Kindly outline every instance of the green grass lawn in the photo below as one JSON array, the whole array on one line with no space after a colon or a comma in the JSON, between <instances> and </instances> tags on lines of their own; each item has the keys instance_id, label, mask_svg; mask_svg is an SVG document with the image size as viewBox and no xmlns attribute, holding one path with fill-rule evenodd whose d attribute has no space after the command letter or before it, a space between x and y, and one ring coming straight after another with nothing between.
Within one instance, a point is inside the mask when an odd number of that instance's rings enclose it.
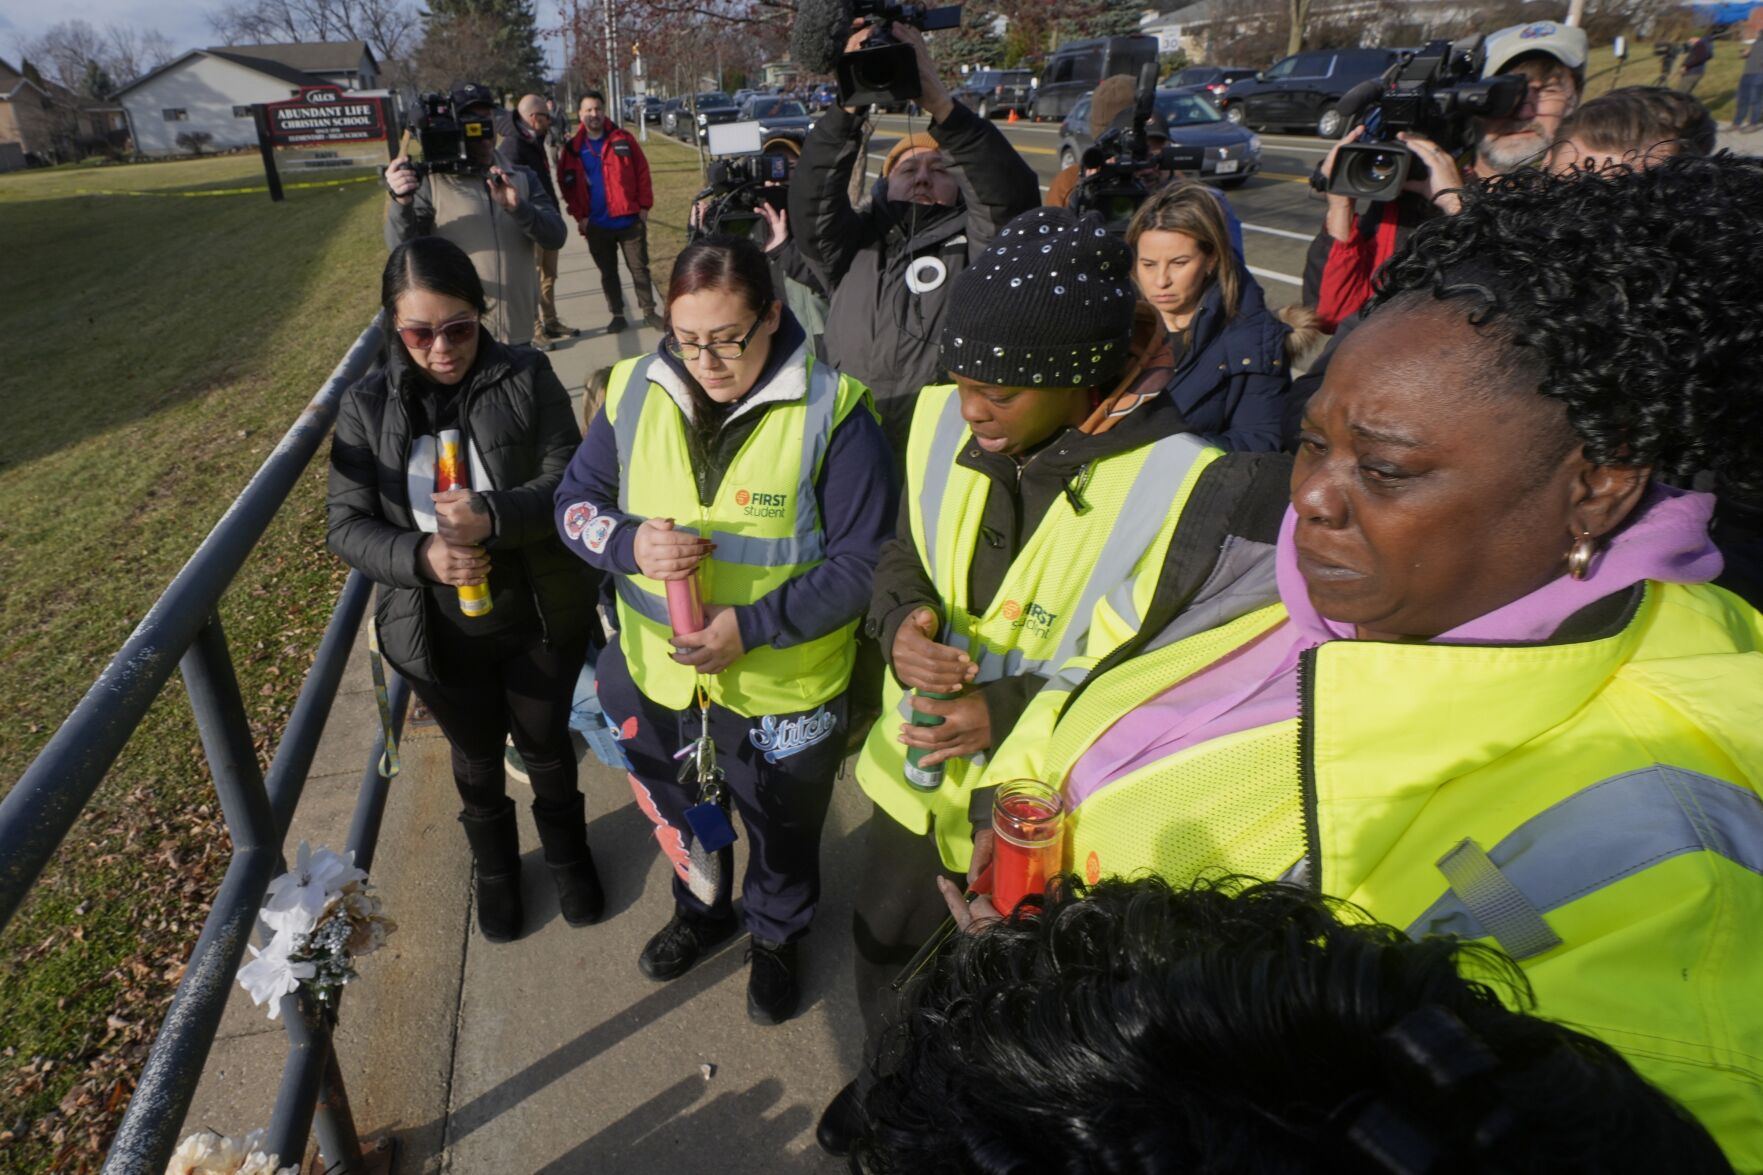
<instances>
[{"instance_id":1,"label":"green grass lawn","mask_svg":"<svg viewBox=\"0 0 1763 1175\"><path fill-rule=\"evenodd\" d=\"M1617 86L1652 85L1659 81L1659 59L1652 54L1650 42L1635 43L1631 41L1628 57L1618 74L1615 67L1617 63L1610 46L1593 49L1588 60L1586 98L1595 97ZM1740 56L1741 45L1725 40L1716 42L1715 52L1694 95L1704 103L1721 126L1730 125L1736 108L1737 84L1745 63Z\"/></svg>"},{"instance_id":2,"label":"green grass lawn","mask_svg":"<svg viewBox=\"0 0 1763 1175\"><path fill-rule=\"evenodd\" d=\"M263 183L257 158L233 157L0 176L0 248L10 280L1 294L0 453L0 672L10 688L0 706L0 793L18 777L260 463L374 312L384 251L380 230L384 190L372 182L292 191L280 205L263 195L173 196ZM175 676L20 913L0 937L0 1172L95 1170L228 858L227 840L180 682ZM221 606L261 759L274 749L344 575L324 546L322 450ZM694 151L660 142L651 145L658 199L651 236L659 275L684 243L687 207L699 183ZM88 195L94 189L150 195Z\"/></svg>"}]
</instances>

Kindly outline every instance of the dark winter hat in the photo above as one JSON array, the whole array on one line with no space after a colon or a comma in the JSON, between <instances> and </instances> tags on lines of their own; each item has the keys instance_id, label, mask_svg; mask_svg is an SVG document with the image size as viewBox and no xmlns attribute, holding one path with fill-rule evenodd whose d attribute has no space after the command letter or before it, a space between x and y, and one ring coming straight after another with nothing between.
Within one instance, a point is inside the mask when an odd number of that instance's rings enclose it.
<instances>
[{"instance_id":1,"label":"dark winter hat","mask_svg":"<svg viewBox=\"0 0 1763 1175\"><path fill-rule=\"evenodd\" d=\"M943 365L952 373L1000 386L1094 387L1109 385L1127 361L1136 300L1129 247L1106 231L1099 216L1091 211L1080 218L1067 208L1037 207L1015 218L999 232L997 241L955 279L945 309L940 348Z\"/></svg>"}]
</instances>

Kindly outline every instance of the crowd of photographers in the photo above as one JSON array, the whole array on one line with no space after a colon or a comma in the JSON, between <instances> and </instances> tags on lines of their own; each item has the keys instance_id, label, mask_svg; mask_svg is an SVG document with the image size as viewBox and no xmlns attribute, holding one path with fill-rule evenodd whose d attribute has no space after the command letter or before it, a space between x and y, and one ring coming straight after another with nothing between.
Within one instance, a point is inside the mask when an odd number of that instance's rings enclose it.
<instances>
[{"instance_id":1,"label":"crowd of photographers","mask_svg":"<svg viewBox=\"0 0 1763 1175\"><path fill-rule=\"evenodd\" d=\"M379 638L450 740L484 936L502 942L522 933L517 825L503 766L519 762L566 920L585 926L604 908L566 733L581 674L674 876L674 911L637 960L651 979L672 980L743 926L749 935L748 1013L762 1025L790 1019L820 886L818 839L845 752L869 800L852 931L867 1062L822 1112L818 1141L860 1171L1213 1170L1322 1171L1763 1170L1763 932L1763 621L1757 601L1758 387L1763 166L1715 150L1715 124L1689 88L1631 87L1584 101L1588 47L1582 30L1542 21L1416 52L1342 102L1353 123L1310 180L1325 206L1297 306L1273 313L1244 258L1241 225L1222 193L1186 178L1142 79L1108 78L1091 99L1096 147L1047 190L997 126L950 97L916 27L896 23L839 37L841 91L909 89L929 125L896 140L870 182L867 120L845 104L757 159L717 160L659 299L647 271L648 161L591 92L568 139L538 95L507 115L475 84L433 101L420 160L388 167L387 366L349 393L332 462L332 548L380 582ZM599 373L578 424L541 349L578 331L558 321L553 290L568 211L601 273L613 332L628 326L620 257L660 349ZM1035 779L1066 819L1065 880L1042 877L1014 911L998 877L1020 783ZM737 912L731 847L737 815L750 849Z\"/></svg>"}]
</instances>

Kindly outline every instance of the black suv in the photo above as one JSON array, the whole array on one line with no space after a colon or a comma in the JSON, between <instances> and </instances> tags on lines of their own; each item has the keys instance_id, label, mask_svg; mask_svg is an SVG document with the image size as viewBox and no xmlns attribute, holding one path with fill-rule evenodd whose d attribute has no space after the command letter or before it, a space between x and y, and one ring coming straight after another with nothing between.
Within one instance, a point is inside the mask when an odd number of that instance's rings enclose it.
<instances>
[{"instance_id":1,"label":"black suv","mask_svg":"<svg viewBox=\"0 0 1763 1175\"><path fill-rule=\"evenodd\" d=\"M1162 84L1165 88L1203 87L1214 102L1223 95L1232 83L1254 77L1257 71L1247 68L1223 66L1197 66L1180 70Z\"/></svg>"},{"instance_id":2,"label":"black suv","mask_svg":"<svg viewBox=\"0 0 1763 1175\"><path fill-rule=\"evenodd\" d=\"M1031 69L980 69L968 74L952 95L985 119L1012 112L1026 115L1033 97L1034 75Z\"/></svg>"},{"instance_id":3,"label":"black suv","mask_svg":"<svg viewBox=\"0 0 1763 1175\"><path fill-rule=\"evenodd\" d=\"M1306 51L1287 57L1250 79L1236 81L1217 101L1229 120L1256 129L1308 129L1325 138L1337 138L1346 130L1346 121L1335 107L1342 96L1356 84L1379 76L1399 59L1398 49L1342 49Z\"/></svg>"}]
</instances>

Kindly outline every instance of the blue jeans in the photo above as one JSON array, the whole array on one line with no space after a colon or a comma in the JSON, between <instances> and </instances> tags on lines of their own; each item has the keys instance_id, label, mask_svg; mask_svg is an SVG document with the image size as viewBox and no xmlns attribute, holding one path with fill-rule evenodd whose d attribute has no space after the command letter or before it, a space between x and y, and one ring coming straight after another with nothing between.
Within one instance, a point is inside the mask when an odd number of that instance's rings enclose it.
<instances>
[{"instance_id":1,"label":"blue jeans","mask_svg":"<svg viewBox=\"0 0 1763 1175\"><path fill-rule=\"evenodd\" d=\"M1756 126L1763 122L1763 71L1745 73L1739 80L1734 126Z\"/></svg>"}]
</instances>

